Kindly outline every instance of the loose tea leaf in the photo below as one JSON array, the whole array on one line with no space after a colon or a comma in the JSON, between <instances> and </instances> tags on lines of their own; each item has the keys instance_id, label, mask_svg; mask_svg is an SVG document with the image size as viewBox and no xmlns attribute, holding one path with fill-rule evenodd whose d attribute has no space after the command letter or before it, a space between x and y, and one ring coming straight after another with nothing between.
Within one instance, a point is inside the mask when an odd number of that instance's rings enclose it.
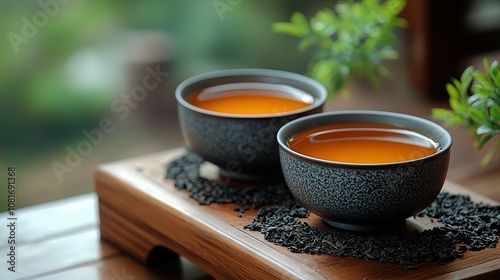
<instances>
[{"instance_id":1,"label":"loose tea leaf","mask_svg":"<svg viewBox=\"0 0 500 280\"><path fill-rule=\"evenodd\" d=\"M469 196L461 195L457 195L441 192L434 202L420 213L417 216L428 216L437 219L444 224L444 228L454 239L455 244L462 243L468 246L469 250L481 250L488 247L495 248L499 240L500 224L500 205L493 206L482 203L475 203L471 201Z\"/></svg>"},{"instance_id":2,"label":"loose tea leaf","mask_svg":"<svg viewBox=\"0 0 500 280\"><path fill-rule=\"evenodd\" d=\"M287 202L268 209L261 209L253 222L244 228L258 231L264 234L265 239L271 242L288 247L289 251L314 254L327 254L342 257L351 256L364 259L403 264L410 268L416 268L416 264L420 262L434 262L445 263L462 256L464 247L457 247L454 239L445 228L435 228L421 232L401 233L361 233L344 231L335 229L325 230L309 226L306 222L301 222L298 218L307 217L297 204L293 202Z\"/></svg>"}]
</instances>

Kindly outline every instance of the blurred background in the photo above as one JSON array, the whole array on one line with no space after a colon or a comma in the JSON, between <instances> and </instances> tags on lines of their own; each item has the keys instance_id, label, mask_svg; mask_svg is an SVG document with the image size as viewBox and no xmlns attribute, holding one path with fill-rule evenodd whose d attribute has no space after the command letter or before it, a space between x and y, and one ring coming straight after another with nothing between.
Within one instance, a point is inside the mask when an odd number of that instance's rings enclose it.
<instances>
[{"instance_id":1,"label":"blurred background","mask_svg":"<svg viewBox=\"0 0 500 280\"><path fill-rule=\"evenodd\" d=\"M183 145L177 122L174 93L176 85L189 76L217 69L254 67L279 69L301 73L306 73L309 54L297 52L297 39L272 32L271 25L275 22L288 20L295 10L310 16L322 7L332 7L335 1L243 0L239 1L151 0L145 1L43 0L39 1L0 1L0 169L0 181L6 182L7 166L16 166L17 208L93 191L92 170L98 164L176 147ZM349 84L350 97L345 98L338 96L328 102L327 110L358 109L378 109L409 113L430 118L432 107L447 107L445 84L451 76L461 72L469 64L481 65L482 58L487 55L490 61L499 58L497 41L473 41L474 45L488 46L452 57L452 47L437 55L431 53L436 44L443 47L442 37L447 28L453 30L446 46L457 46L453 40L465 34L443 11L461 16L457 20L467 31L496 32L500 24L500 2L488 0L466 1L460 5L453 1L441 1L437 4L424 0L412 0L403 14L410 22L409 29L398 31L400 60L386 62L393 75L377 90L362 82ZM478 165L485 152L473 149L471 136L458 127L451 131L455 139L449 178L469 185L491 196L500 195L499 161L496 157L485 169ZM454 66L443 74L432 70L439 64ZM0 194L0 212L6 209L6 190ZM438 78L429 83L425 75ZM148 88L140 93L137 87Z\"/></svg>"}]
</instances>

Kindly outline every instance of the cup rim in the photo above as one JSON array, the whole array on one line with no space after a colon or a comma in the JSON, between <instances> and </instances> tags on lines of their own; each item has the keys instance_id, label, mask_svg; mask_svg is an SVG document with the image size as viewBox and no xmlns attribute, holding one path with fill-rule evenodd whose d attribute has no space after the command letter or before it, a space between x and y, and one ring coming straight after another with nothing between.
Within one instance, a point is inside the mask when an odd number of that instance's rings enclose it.
<instances>
[{"instance_id":1,"label":"cup rim","mask_svg":"<svg viewBox=\"0 0 500 280\"><path fill-rule=\"evenodd\" d=\"M449 151L452 145L453 140L451 135L445 128L438 124L424 118L413 115L388 111L374 110L342 110L340 111L319 113L299 118L291 121L282 126L277 133L277 140L279 147L288 153L298 158L311 162L319 164L352 168L387 168L409 164L417 164L422 162L439 156ZM296 126L320 119L326 119L341 115L355 115L378 116L391 117L400 119L404 119L420 123L438 131L446 140L438 143L442 146L438 151L427 156L411 160L402 161L387 163L354 163L333 161L321 159L306 155L295 151L288 147L286 143L291 136L302 130L300 129L294 129ZM373 123L385 123L381 122L373 121ZM312 124L309 128L315 127ZM433 135L426 135L432 138Z\"/></svg>"},{"instance_id":2,"label":"cup rim","mask_svg":"<svg viewBox=\"0 0 500 280\"><path fill-rule=\"evenodd\" d=\"M321 106L325 103L328 96L326 88L321 84L312 78L296 73L282 70L258 68L238 68L236 69L226 69L207 72L193 76L184 80L176 87L175 96L178 103L184 107L194 111L208 115L223 117L247 119L278 117L293 115L313 110ZM314 98L314 102L309 106L296 110L279 113L259 114L235 114L218 112L200 108L189 103L184 97L189 93L193 91L185 92L185 90L197 84L214 80L225 78L232 79L230 78L246 77L261 77L265 80L270 80L279 79L293 81L300 84L303 84L315 89L316 93L312 94ZM262 83L274 83L264 81ZM203 86L198 87L203 89ZM283 84L289 85L284 82Z\"/></svg>"}]
</instances>

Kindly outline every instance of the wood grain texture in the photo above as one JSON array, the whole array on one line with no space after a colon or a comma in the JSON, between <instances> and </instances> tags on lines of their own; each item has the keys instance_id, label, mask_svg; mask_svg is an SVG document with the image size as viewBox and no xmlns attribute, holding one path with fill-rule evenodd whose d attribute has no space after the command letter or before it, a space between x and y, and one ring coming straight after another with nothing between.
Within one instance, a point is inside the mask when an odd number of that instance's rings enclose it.
<instances>
[{"instance_id":1,"label":"wood grain texture","mask_svg":"<svg viewBox=\"0 0 500 280\"><path fill-rule=\"evenodd\" d=\"M176 263L171 262L166 265L159 267L151 268L143 266L124 255L112 257L97 263L93 263L82 266L76 267L53 274L40 277L35 279L42 280L94 280L98 279L115 280L139 280L143 279L152 280L163 280L167 279L171 280L192 279L212 279L204 272L182 258Z\"/></svg>"},{"instance_id":2,"label":"wood grain texture","mask_svg":"<svg viewBox=\"0 0 500 280\"><path fill-rule=\"evenodd\" d=\"M100 242L99 237L99 231L97 227L62 236L49 239L34 243L29 243L17 246L16 272L12 273L3 267L0 271L0 279L20 279L47 274L66 269L70 267L77 266L84 264L99 262L102 259L119 254L119 250L109 244Z\"/></svg>"},{"instance_id":3,"label":"wood grain texture","mask_svg":"<svg viewBox=\"0 0 500 280\"><path fill-rule=\"evenodd\" d=\"M33 243L56 235L60 235L73 232L87 228L96 228L99 224L97 202L95 193L89 193L58 201L31 206L18 209L16 213L22 232L27 234L19 234L16 238L17 245L29 242ZM7 239L0 239L0 248L7 246ZM7 211L0 214L0 219L4 222L7 218Z\"/></svg>"},{"instance_id":4,"label":"wood grain texture","mask_svg":"<svg viewBox=\"0 0 500 280\"><path fill-rule=\"evenodd\" d=\"M444 265L433 263L421 263L418 270L407 270L403 265L364 260L351 257L335 257L327 255L313 255L292 253L284 247L273 244L265 240L263 235L257 232L245 230L244 226L252 221L258 211L252 208L239 217L233 209L233 204L214 204L207 206L202 206L188 197L188 194L175 188L172 180L164 179L166 164L180 155L185 151L180 148L137 158L103 165L97 168L95 174L95 187L99 197L102 237L143 261L153 246L163 246L185 257L216 278L275 279L364 279L442 278L447 279L497 275L500 268L500 248L471 252L467 252L463 258ZM472 193L466 189L451 182L446 182L444 189L450 192L468 194L475 200L496 204L496 202ZM434 226L427 218L408 218L407 223L409 228L425 229ZM312 226L327 228L320 218L313 214L305 220Z\"/></svg>"}]
</instances>

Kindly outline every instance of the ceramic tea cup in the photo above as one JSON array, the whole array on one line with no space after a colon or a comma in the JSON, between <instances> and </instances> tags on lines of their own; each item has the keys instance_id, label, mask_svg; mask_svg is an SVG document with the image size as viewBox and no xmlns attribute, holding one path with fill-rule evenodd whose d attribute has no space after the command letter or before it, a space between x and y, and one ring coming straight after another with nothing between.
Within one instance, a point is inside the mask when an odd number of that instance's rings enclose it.
<instances>
[{"instance_id":1,"label":"ceramic tea cup","mask_svg":"<svg viewBox=\"0 0 500 280\"><path fill-rule=\"evenodd\" d=\"M340 111L316 114L297 119L286 124L279 130L277 137L280 149L280 156L282 169L286 183L296 200L309 210L323 218L326 223L337 228L358 231L368 231L385 230L405 223L405 219L418 213L430 204L438 195L445 181L447 173L452 142L452 137L444 128L431 121L411 115L379 111ZM301 132L333 125L345 126L356 123L366 124L370 126L390 126L402 131L412 131L434 143L435 151L428 155L412 158L412 155L403 160L381 163L356 163L319 158L329 151L323 149L321 155L311 156L303 151L297 152L298 146L293 143ZM323 134L316 132L308 141L315 145L325 140L327 136L336 134ZM362 151L361 155L365 154L370 160L376 152ZM348 135L346 139L353 142L357 136ZM366 148L354 142L353 147ZM393 135L388 136L391 140Z\"/></svg>"},{"instance_id":2,"label":"ceramic tea cup","mask_svg":"<svg viewBox=\"0 0 500 280\"><path fill-rule=\"evenodd\" d=\"M322 111L327 95L326 89L320 84L312 79L302 75L285 71L266 69L231 69L211 72L198 75L187 79L178 85L176 92L176 97L178 105L178 113L181 130L187 147L200 155L206 160L220 167L221 175L238 180L265 180L282 176L280 165L276 135L281 126L293 119ZM205 108L193 101L199 100L210 99L214 96L223 100L224 94L229 98L233 93L231 89L243 87L249 90L268 90L289 94L295 99L304 99L309 103L305 107L288 111L279 108L275 108L268 112L250 113L246 112L238 113L239 108L256 109L261 108L266 102L254 106L241 102L226 106L235 112L225 112ZM219 91L225 93L217 97ZM195 92L200 95L194 97Z\"/></svg>"}]
</instances>

